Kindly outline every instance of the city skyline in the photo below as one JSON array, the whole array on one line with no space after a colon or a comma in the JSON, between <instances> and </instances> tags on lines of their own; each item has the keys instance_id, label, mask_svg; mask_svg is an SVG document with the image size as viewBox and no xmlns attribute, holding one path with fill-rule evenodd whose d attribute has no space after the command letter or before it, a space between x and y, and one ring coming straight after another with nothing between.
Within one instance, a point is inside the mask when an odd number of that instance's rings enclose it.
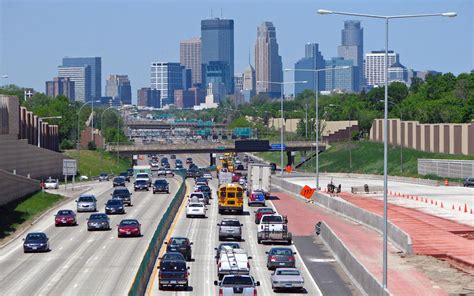
<instances>
[{"instance_id":1,"label":"city skyline","mask_svg":"<svg viewBox=\"0 0 474 296\"><path fill-rule=\"evenodd\" d=\"M251 11L240 5L242 1L233 1L229 3L205 2L198 5L185 0L192 13L179 10L180 5L167 1L155 3L143 2L128 8L110 7L105 1L94 4L95 11L90 11L91 0L78 3L50 1L46 5L32 2L1 0L1 30L3 38L0 48L0 74L10 76L1 84L16 84L43 92L44 82L56 76L57 66L65 56L93 56L102 57L102 89L104 89L106 76L115 73L127 74L133 82L133 95L139 87L149 87L149 64L154 61L179 62L179 42L200 35L200 20L211 18L211 8L214 12L214 17L221 17L220 7L224 18L235 20L235 73L242 73L248 65L248 49L255 47L256 29L263 21L272 21L278 33L279 50L283 61L283 68L291 68L301 57L301 47L308 43L318 43L322 54L326 57L336 57L345 20L359 20L364 30L364 54L383 49L383 25L380 21L343 17L324 18L316 14L317 9L322 8L371 13L395 14L458 11L458 18L449 22L442 18L427 21L414 20L391 23L389 46L403 57L403 66L417 70L433 70L458 74L473 69L472 44L472 29L473 15L464 12L472 11L473 4L469 1L452 1L436 2L426 7L427 1L406 1L410 6L400 5L400 1L389 1L378 8L375 1L367 1L357 5L340 1L332 3L303 1L294 1L295 5L278 1L257 3ZM104 12L109 8L118 13L126 9L131 19L120 36L128 36L130 45L119 48L113 45L116 33L112 32L105 38L102 30L91 30L112 18ZM168 11L160 22L166 22L179 12L184 14L176 31L167 31L166 26L159 31L156 40L144 36L150 36L145 20L154 7ZM71 24L67 35L58 33L62 40L54 45L39 42L45 31L53 30L55 24L70 17L74 19L82 17L90 12L87 23ZM30 16L25 19L14 18L21 12ZM54 16L52 22L46 22L42 19L46 15ZM64 14L70 9L75 9L75 16ZM292 73L285 73L285 80L292 79ZM27 42L33 42L35 46L29 47ZM266 10L257 9L268 5ZM74 43L77 38L84 42ZM21 33L23 38L14 38ZM49 14L41 14L46 9ZM168 42L159 42L164 38ZM134 44L147 45L138 47ZM289 93L294 92L290 86ZM306 28L314 28L313 32ZM137 102L134 94L133 102Z\"/></svg>"}]
</instances>

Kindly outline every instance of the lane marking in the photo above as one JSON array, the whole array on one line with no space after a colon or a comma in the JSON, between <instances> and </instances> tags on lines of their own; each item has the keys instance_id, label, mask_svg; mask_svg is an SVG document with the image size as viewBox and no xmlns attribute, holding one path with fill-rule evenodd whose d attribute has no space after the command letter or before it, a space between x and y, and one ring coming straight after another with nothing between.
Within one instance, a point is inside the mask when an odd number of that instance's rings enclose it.
<instances>
[{"instance_id":1,"label":"lane marking","mask_svg":"<svg viewBox=\"0 0 474 296\"><path fill-rule=\"evenodd\" d=\"M319 263L326 263L337 262L337 260L336 259L326 258L307 258L309 261Z\"/></svg>"}]
</instances>

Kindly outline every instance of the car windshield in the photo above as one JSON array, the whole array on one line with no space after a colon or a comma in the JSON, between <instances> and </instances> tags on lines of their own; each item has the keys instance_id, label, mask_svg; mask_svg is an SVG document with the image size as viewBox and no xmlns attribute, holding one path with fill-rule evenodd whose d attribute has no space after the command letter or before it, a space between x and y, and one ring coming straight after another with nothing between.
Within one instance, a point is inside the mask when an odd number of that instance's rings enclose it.
<instances>
[{"instance_id":1,"label":"car windshield","mask_svg":"<svg viewBox=\"0 0 474 296\"><path fill-rule=\"evenodd\" d=\"M262 213L273 213L273 210L269 208L261 208L257 210L257 212Z\"/></svg>"},{"instance_id":2,"label":"car windshield","mask_svg":"<svg viewBox=\"0 0 474 296\"><path fill-rule=\"evenodd\" d=\"M165 186L163 185L168 185L167 181L163 180L156 180L154 184L156 185Z\"/></svg>"},{"instance_id":3,"label":"car windshield","mask_svg":"<svg viewBox=\"0 0 474 296\"><path fill-rule=\"evenodd\" d=\"M48 179L44 182L51 183L53 183L57 181L53 179Z\"/></svg>"},{"instance_id":4,"label":"car windshield","mask_svg":"<svg viewBox=\"0 0 474 296\"><path fill-rule=\"evenodd\" d=\"M204 191L211 191L210 187L206 186L199 186L199 188L198 186L199 190Z\"/></svg>"},{"instance_id":5,"label":"car windshield","mask_svg":"<svg viewBox=\"0 0 474 296\"><path fill-rule=\"evenodd\" d=\"M82 196L80 197L79 198L79 202L94 202L95 200L96 199L92 196Z\"/></svg>"},{"instance_id":6,"label":"car windshield","mask_svg":"<svg viewBox=\"0 0 474 296\"><path fill-rule=\"evenodd\" d=\"M221 226L240 226L240 222L236 220L224 220L221 222Z\"/></svg>"},{"instance_id":7,"label":"car windshield","mask_svg":"<svg viewBox=\"0 0 474 296\"><path fill-rule=\"evenodd\" d=\"M262 220L263 223L282 223L283 221L281 216L265 216L267 217L263 217Z\"/></svg>"},{"instance_id":8,"label":"car windshield","mask_svg":"<svg viewBox=\"0 0 474 296\"><path fill-rule=\"evenodd\" d=\"M170 252L172 253L165 253L162 259L162 261L167 260L185 260L183 255L180 253L174 252Z\"/></svg>"},{"instance_id":9,"label":"car windshield","mask_svg":"<svg viewBox=\"0 0 474 296\"><path fill-rule=\"evenodd\" d=\"M128 189L122 188L124 189L115 189L113 193L113 196L128 196L129 194L129 193Z\"/></svg>"},{"instance_id":10,"label":"car windshield","mask_svg":"<svg viewBox=\"0 0 474 296\"><path fill-rule=\"evenodd\" d=\"M46 235L41 233L31 233L27 235L26 240L30 240L34 241L43 240L46 238Z\"/></svg>"},{"instance_id":11,"label":"car windshield","mask_svg":"<svg viewBox=\"0 0 474 296\"><path fill-rule=\"evenodd\" d=\"M138 180L137 179L136 184L141 185L146 185L147 183L147 181L145 180Z\"/></svg>"},{"instance_id":12,"label":"car windshield","mask_svg":"<svg viewBox=\"0 0 474 296\"><path fill-rule=\"evenodd\" d=\"M90 216L90 220L105 220L107 219L107 215L103 214L93 214Z\"/></svg>"},{"instance_id":13,"label":"car windshield","mask_svg":"<svg viewBox=\"0 0 474 296\"><path fill-rule=\"evenodd\" d=\"M278 275L283 275L287 276L285 275L295 276L300 275L300 272L297 270L277 270L276 273Z\"/></svg>"},{"instance_id":14,"label":"car windshield","mask_svg":"<svg viewBox=\"0 0 474 296\"><path fill-rule=\"evenodd\" d=\"M73 211L69 210L62 210L58 211L57 215L73 215Z\"/></svg>"},{"instance_id":15,"label":"car windshield","mask_svg":"<svg viewBox=\"0 0 474 296\"><path fill-rule=\"evenodd\" d=\"M148 174L137 174L137 177L135 178L139 179L141 178L148 179L149 178Z\"/></svg>"},{"instance_id":16,"label":"car windshield","mask_svg":"<svg viewBox=\"0 0 474 296\"><path fill-rule=\"evenodd\" d=\"M174 238L171 240L171 244L174 245L181 245L186 244L186 240L187 242L186 238Z\"/></svg>"},{"instance_id":17,"label":"car windshield","mask_svg":"<svg viewBox=\"0 0 474 296\"><path fill-rule=\"evenodd\" d=\"M186 269L186 263L181 261L164 261L166 262L162 262L160 268L163 271L185 271Z\"/></svg>"},{"instance_id":18,"label":"car windshield","mask_svg":"<svg viewBox=\"0 0 474 296\"><path fill-rule=\"evenodd\" d=\"M109 200L107 201L107 205L122 205L122 201L120 200L114 199Z\"/></svg>"},{"instance_id":19,"label":"car windshield","mask_svg":"<svg viewBox=\"0 0 474 296\"><path fill-rule=\"evenodd\" d=\"M203 197L202 192L201 194L197 193L194 193L190 195L190 198L194 197L201 198Z\"/></svg>"},{"instance_id":20,"label":"car windshield","mask_svg":"<svg viewBox=\"0 0 474 296\"><path fill-rule=\"evenodd\" d=\"M139 224L138 221L134 220L123 220L120 222L120 226L135 226Z\"/></svg>"},{"instance_id":21,"label":"car windshield","mask_svg":"<svg viewBox=\"0 0 474 296\"><path fill-rule=\"evenodd\" d=\"M229 247L235 249L241 248L239 247L241 246L237 243L224 243L219 245L219 249L223 249L225 247Z\"/></svg>"},{"instance_id":22,"label":"car windshield","mask_svg":"<svg viewBox=\"0 0 474 296\"><path fill-rule=\"evenodd\" d=\"M105 177L108 175L105 173L101 173L100 176Z\"/></svg>"},{"instance_id":23,"label":"car windshield","mask_svg":"<svg viewBox=\"0 0 474 296\"><path fill-rule=\"evenodd\" d=\"M222 284L225 285L230 285L230 286L234 285L238 285L253 286L253 282L250 276L226 276L223 280Z\"/></svg>"},{"instance_id":24,"label":"car windshield","mask_svg":"<svg viewBox=\"0 0 474 296\"><path fill-rule=\"evenodd\" d=\"M189 207L201 208L205 206L201 203L191 203L190 202Z\"/></svg>"},{"instance_id":25,"label":"car windshield","mask_svg":"<svg viewBox=\"0 0 474 296\"><path fill-rule=\"evenodd\" d=\"M118 177L114 178L114 181L119 182L125 180L121 177Z\"/></svg>"},{"instance_id":26,"label":"car windshield","mask_svg":"<svg viewBox=\"0 0 474 296\"><path fill-rule=\"evenodd\" d=\"M275 255L293 255L293 251L291 249L285 248L275 248L270 251L270 254Z\"/></svg>"}]
</instances>

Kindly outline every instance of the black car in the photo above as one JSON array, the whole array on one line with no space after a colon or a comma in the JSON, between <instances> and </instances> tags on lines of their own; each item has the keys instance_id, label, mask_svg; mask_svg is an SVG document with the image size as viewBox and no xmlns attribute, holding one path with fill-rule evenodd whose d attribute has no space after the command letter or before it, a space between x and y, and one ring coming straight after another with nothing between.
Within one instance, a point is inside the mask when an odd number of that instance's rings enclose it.
<instances>
[{"instance_id":1,"label":"black car","mask_svg":"<svg viewBox=\"0 0 474 296\"><path fill-rule=\"evenodd\" d=\"M32 233L28 233L26 237L26 238L23 239L24 243L23 244L24 253L31 252L39 252L41 251L46 252L50 250L49 243L49 239L45 233L39 232L34 232Z\"/></svg>"},{"instance_id":2,"label":"black car","mask_svg":"<svg viewBox=\"0 0 474 296\"><path fill-rule=\"evenodd\" d=\"M121 172L119 176L120 176L124 177L127 182L130 182L130 176L128 172L124 171L125 172Z\"/></svg>"},{"instance_id":3,"label":"black car","mask_svg":"<svg viewBox=\"0 0 474 296\"><path fill-rule=\"evenodd\" d=\"M176 155L175 154L171 154L170 157L172 159L176 159Z\"/></svg>"},{"instance_id":4,"label":"black car","mask_svg":"<svg viewBox=\"0 0 474 296\"><path fill-rule=\"evenodd\" d=\"M134 172L133 168L129 168L128 170L127 168L127 172L130 177L134 175Z\"/></svg>"},{"instance_id":5,"label":"black car","mask_svg":"<svg viewBox=\"0 0 474 296\"><path fill-rule=\"evenodd\" d=\"M177 169L182 169L183 168L183 164L180 162L181 163L176 162L175 167Z\"/></svg>"},{"instance_id":6,"label":"black car","mask_svg":"<svg viewBox=\"0 0 474 296\"><path fill-rule=\"evenodd\" d=\"M104 213L98 213L96 214L91 214L89 218L88 217L87 227L88 231L95 230L110 230L110 224L108 216Z\"/></svg>"},{"instance_id":7,"label":"black car","mask_svg":"<svg viewBox=\"0 0 474 296\"><path fill-rule=\"evenodd\" d=\"M105 213L108 214L117 214L115 213L125 214L125 208L122 200L118 199L109 199L105 205Z\"/></svg>"},{"instance_id":8,"label":"black car","mask_svg":"<svg viewBox=\"0 0 474 296\"><path fill-rule=\"evenodd\" d=\"M203 194L207 195L207 200L212 199L212 195L211 188L208 186L203 185L199 186L197 191L200 192L205 193Z\"/></svg>"},{"instance_id":9,"label":"black car","mask_svg":"<svg viewBox=\"0 0 474 296\"><path fill-rule=\"evenodd\" d=\"M161 159L161 166L166 166L168 164L169 166L169 163L168 158L164 157Z\"/></svg>"},{"instance_id":10,"label":"black car","mask_svg":"<svg viewBox=\"0 0 474 296\"><path fill-rule=\"evenodd\" d=\"M122 200L123 203L129 206L133 205L132 204L131 199L132 192L131 194L128 188L121 187L119 188L114 189L113 193L111 193L112 197L112 199L118 199Z\"/></svg>"},{"instance_id":11,"label":"black car","mask_svg":"<svg viewBox=\"0 0 474 296\"><path fill-rule=\"evenodd\" d=\"M186 160L186 164L192 164L193 163L193 159L190 157L189 156Z\"/></svg>"},{"instance_id":12,"label":"black car","mask_svg":"<svg viewBox=\"0 0 474 296\"><path fill-rule=\"evenodd\" d=\"M472 178L466 178L463 183L463 186L466 187L474 187L474 177L470 177Z\"/></svg>"},{"instance_id":13,"label":"black car","mask_svg":"<svg viewBox=\"0 0 474 296\"><path fill-rule=\"evenodd\" d=\"M199 171L196 169L188 169L186 172L186 178L195 178L199 175Z\"/></svg>"},{"instance_id":14,"label":"black car","mask_svg":"<svg viewBox=\"0 0 474 296\"><path fill-rule=\"evenodd\" d=\"M185 258L181 253L177 252L168 252L164 254L163 257L159 258L161 259L161 262L166 261L186 261Z\"/></svg>"},{"instance_id":15,"label":"black car","mask_svg":"<svg viewBox=\"0 0 474 296\"><path fill-rule=\"evenodd\" d=\"M177 252L181 253L185 257L187 261L191 261L192 255L191 245L194 243L190 242L188 238L182 237L171 237L168 242L164 242L167 246L166 251L169 252Z\"/></svg>"},{"instance_id":16,"label":"black car","mask_svg":"<svg viewBox=\"0 0 474 296\"><path fill-rule=\"evenodd\" d=\"M244 166L242 164L238 164L240 165L237 165L236 170L244 170Z\"/></svg>"},{"instance_id":17,"label":"black car","mask_svg":"<svg viewBox=\"0 0 474 296\"><path fill-rule=\"evenodd\" d=\"M124 177L120 176L119 177L115 177L113 180L113 187L120 186L126 186L125 183L126 185L125 181L126 181Z\"/></svg>"},{"instance_id":18,"label":"black car","mask_svg":"<svg viewBox=\"0 0 474 296\"><path fill-rule=\"evenodd\" d=\"M173 261L169 260L160 263L159 270L159 289L163 290L166 286L174 288L180 286L187 290L188 286L188 278L189 274L188 272L188 268L185 261Z\"/></svg>"},{"instance_id":19,"label":"black car","mask_svg":"<svg viewBox=\"0 0 474 296\"><path fill-rule=\"evenodd\" d=\"M136 191L140 190L140 191L144 190L149 191L148 181L143 179L139 179L134 182L134 191Z\"/></svg>"},{"instance_id":20,"label":"black car","mask_svg":"<svg viewBox=\"0 0 474 296\"><path fill-rule=\"evenodd\" d=\"M165 192L169 194L170 193L169 188L169 184L166 180L160 179L156 179L153 185L153 194L155 194L157 192Z\"/></svg>"}]
</instances>

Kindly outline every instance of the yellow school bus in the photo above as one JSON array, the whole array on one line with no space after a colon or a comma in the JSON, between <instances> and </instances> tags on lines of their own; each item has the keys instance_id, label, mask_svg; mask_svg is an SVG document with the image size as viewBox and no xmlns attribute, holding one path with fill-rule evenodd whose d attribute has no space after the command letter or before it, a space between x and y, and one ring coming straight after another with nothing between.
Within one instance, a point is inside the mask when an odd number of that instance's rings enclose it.
<instances>
[{"instance_id":1,"label":"yellow school bus","mask_svg":"<svg viewBox=\"0 0 474 296\"><path fill-rule=\"evenodd\" d=\"M244 191L242 187L238 184L231 183L229 184L223 184L219 186L218 191L218 207L219 213L223 213L225 211L236 211L239 213L243 213L243 205Z\"/></svg>"}]
</instances>

